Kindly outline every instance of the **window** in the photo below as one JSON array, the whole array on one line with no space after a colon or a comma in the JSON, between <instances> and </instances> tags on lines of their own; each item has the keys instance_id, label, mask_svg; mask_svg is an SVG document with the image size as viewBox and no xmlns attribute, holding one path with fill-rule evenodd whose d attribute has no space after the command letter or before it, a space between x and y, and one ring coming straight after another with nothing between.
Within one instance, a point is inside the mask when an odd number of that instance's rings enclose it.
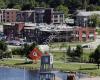
<instances>
[{"instance_id":1,"label":"window","mask_svg":"<svg viewBox=\"0 0 100 80\"><path fill-rule=\"evenodd\" d=\"M7 22L10 22L8 19Z\"/></svg>"},{"instance_id":2,"label":"window","mask_svg":"<svg viewBox=\"0 0 100 80\"><path fill-rule=\"evenodd\" d=\"M63 15L60 15L60 17L63 17Z\"/></svg>"},{"instance_id":3,"label":"window","mask_svg":"<svg viewBox=\"0 0 100 80\"><path fill-rule=\"evenodd\" d=\"M9 18L9 16L6 17Z\"/></svg>"},{"instance_id":4,"label":"window","mask_svg":"<svg viewBox=\"0 0 100 80\"><path fill-rule=\"evenodd\" d=\"M58 22L58 20L54 20L54 22Z\"/></svg>"},{"instance_id":5,"label":"window","mask_svg":"<svg viewBox=\"0 0 100 80\"><path fill-rule=\"evenodd\" d=\"M5 22L5 19L2 20Z\"/></svg>"},{"instance_id":6,"label":"window","mask_svg":"<svg viewBox=\"0 0 100 80\"><path fill-rule=\"evenodd\" d=\"M59 16L55 15L54 14L54 18L57 18Z\"/></svg>"},{"instance_id":7,"label":"window","mask_svg":"<svg viewBox=\"0 0 100 80\"><path fill-rule=\"evenodd\" d=\"M9 12L6 13L9 14Z\"/></svg>"}]
</instances>

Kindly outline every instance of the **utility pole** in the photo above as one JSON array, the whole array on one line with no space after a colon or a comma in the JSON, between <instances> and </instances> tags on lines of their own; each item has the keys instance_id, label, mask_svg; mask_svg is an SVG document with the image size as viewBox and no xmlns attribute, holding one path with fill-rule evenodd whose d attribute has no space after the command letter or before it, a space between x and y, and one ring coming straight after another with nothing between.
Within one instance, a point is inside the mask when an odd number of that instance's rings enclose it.
<instances>
[{"instance_id":1,"label":"utility pole","mask_svg":"<svg viewBox=\"0 0 100 80\"><path fill-rule=\"evenodd\" d=\"M87 0L82 0L83 6L83 8L86 12L87 4Z\"/></svg>"}]
</instances>

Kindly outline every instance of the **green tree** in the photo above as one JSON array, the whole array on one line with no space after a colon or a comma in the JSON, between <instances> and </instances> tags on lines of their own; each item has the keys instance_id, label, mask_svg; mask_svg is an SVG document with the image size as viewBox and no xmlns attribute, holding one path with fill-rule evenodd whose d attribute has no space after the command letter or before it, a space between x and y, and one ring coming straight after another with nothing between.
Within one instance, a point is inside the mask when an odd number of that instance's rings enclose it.
<instances>
[{"instance_id":1,"label":"green tree","mask_svg":"<svg viewBox=\"0 0 100 80\"><path fill-rule=\"evenodd\" d=\"M72 53L70 45L67 50L67 55L70 57L72 57L72 54L70 53Z\"/></svg>"},{"instance_id":2,"label":"green tree","mask_svg":"<svg viewBox=\"0 0 100 80\"><path fill-rule=\"evenodd\" d=\"M99 70L100 60L100 44L96 49L94 53L92 53L90 57L93 59L96 64L97 64Z\"/></svg>"},{"instance_id":3,"label":"green tree","mask_svg":"<svg viewBox=\"0 0 100 80\"><path fill-rule=\"evenodd\" d=\"M82 3L83 5L82 0L65 0L65 5L69 7L69 9L73 11L74 10L80 9L84 7L83 6Z\"/></svg>"},{"instance_id":4,"label":"green tree","mask_svg":"<svg viewBox=\"0 0 100 80\"><path fill-rule=\"evenodd\" d=\"M0 41L0 50L5 51L7 50L7 45L4 41Z\"/></svg>"},{"instance_id":5,"label":"green tree","mask_svg":"<svg viewBox=\"0 0 100 80\"><path fill-rule=\"evenodd\" d=\"M18 55L23 56L22 49L20 48L15 48L17 49L12 49L12 55Z\"/></svg>"},{"instance_id":6,"label":"green tree","mask_svg":"<svg viewBox=\"0 0 100 80\"><path fill-rule=\"evenodd\" d=\"M21 10L21 5L17 4L16 5L15 4L13 8Z\"/></svg>"},{"instance_id":7,"label":"green tree","mask_svg":"<svg viewBox=\"0 0 100 80\"><path fill-rule=\"evenodd\" d=\"M100 6L95 6L95 10L98 11L100 11Z\"/></svg>"},{"instance_id":8,"label":"green tree","mask_svg":"<svg viewBox=\"0 0 100 80\"><path fill-rule=\"evenodd\" d=\"M32 45L24 44L23 51L22 51L25 57L25 62L27 62L28 55L36 46L36 44L34 43L30 44Z\"/></svg>"},{"instance_id":9,"label":"green tree","mask_svg":"<svg viewBox=\"0 0 100 80\"><path fill-rule=\"evenodd\" d=\"M50 7L56 8L57 6L62 5L64 4L64 0L51 0L50 3Z\"/></svg>"},{"instance_id":10,"label":"green tree","mask_svg":"<svg viewBox=\"0 0 100 80\"><path fill-rule=\"evenodd\" d=\"M77 45L76 48L75 52L75 56L79 57L80 59L83 54L83 49L81 45Z\"/></svg>"},{"instance_id":11,"label":"green tree","mask_svg":"<svg viewBox=\"0 0 100 80\"><path fill-rule=\"evenodd\" d=\"M95 5L91 4L89 5L88 5L87 9L88 11L92 11L95 10Z\"/></svg>"},{"instance_id":12,"label":"green tree","mask_svg":"<svg viewBox=\"0 0 100 80\"><path fill-rule=\"evenodd\" d=\"M63 5L58 5L60 6L57 6L56 10L60 11L64 13L64 14L66 18L69 10L68 7L67 7Z\"/></svg>"},{"instance_id":13,"label":"green tree","mask_svg":"<svg viewBox=\"0 0 100 80\"><path fill-rule=\"evenodd\" d=\"M45 8L49 6L44 2L41 2L40 7L45 7Z\"/></svg>"},{"instance_id":14,"label":"green tree","mask_svg":"<svg viewBox=\"0 0 100 80\"><path fill-rule=\"evenodd\" d=\"M0 0L0 8L5 8L6 6L4 1L2 0Z\"/></svg>"},{"instance_id":15,"label":"green tree","mask_svg":"<svg viewBox=\"0 0 100 80\"><path fill-rule=\"evenodd\" d=\"M0 57L3 58L4 53L7 49L7 45L4 41L0 41Z\"/></svg>"},{"instance_id":16,"label":"green tree","mask_svg":"<svg viewBox=\"0 0 100 80\"><path fill-rule=\"evenodd\" d=\"M23 54L26 58L27 57L30 51L29 49L30 47L28 44L24 44L23 49Z\"/></svg>"},{"instance_id":17,"label":"green tree","mask_svg":"<svg viewBox=\"0 0 100 80\"><path fill-rule=\"evenodd\" d=\"M92 27L98 27L100 24L100 18L99 17L100 15L96 14L94 14L90 17L90 21L91 23L89 24L92 24Z\"/></svg>"},{"instance_id":18,"label":"green tree","mask_svg":"<svg viewBox=\"0 0 100 80\"><path fill-rule=\"evenodd\" d=\"M33 8L38 6L38 4L36 0L30 0L30 2Z\"/></svg>"},{"instance_id":19,"label":"green tree","mask_svg":"<svg viewBox=\"0 0 100 80\"><path fill-rule=\"evenodd\" d=\"M67 50L67 54L69 57L70 62L71 61L75 61L77 59L76 56L75 49L71 50L71 49L70 45Z\"/></svg>"}]
</instances>

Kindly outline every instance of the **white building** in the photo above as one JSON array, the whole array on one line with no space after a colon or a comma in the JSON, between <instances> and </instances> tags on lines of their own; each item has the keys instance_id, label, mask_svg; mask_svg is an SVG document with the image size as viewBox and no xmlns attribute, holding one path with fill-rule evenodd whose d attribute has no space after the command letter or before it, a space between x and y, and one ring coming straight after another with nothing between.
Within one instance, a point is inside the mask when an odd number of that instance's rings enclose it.
<instances>
[{"instance_id":1,"label":"white building","mask_svg":"<svg viewBox=\"0 0 100 80\"><path fill-rule=\"evenodd\" d=\"M76 18L75 22L77 26L81 26L84 27L88 26L88 23L90 23L89 20L91 16L96 14L99 15L100 15L100 11L77 11Z\"/></svg>"}]
</instances>

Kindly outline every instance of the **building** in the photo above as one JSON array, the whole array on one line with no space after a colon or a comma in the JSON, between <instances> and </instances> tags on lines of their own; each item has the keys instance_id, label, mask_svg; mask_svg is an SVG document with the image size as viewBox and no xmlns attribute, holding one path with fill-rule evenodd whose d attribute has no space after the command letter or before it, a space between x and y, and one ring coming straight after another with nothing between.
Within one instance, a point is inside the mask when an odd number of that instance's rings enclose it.
<instances>
[{"instance_id":1,"label":"building","mask_svg":"<svg viewBox=\"0 0 100 80\"><path fill-rule=\"evenodd\" d=\"M44 23L50 24L53 23L53 18L52 20L53 16L53 11L54 13L53 8L48 8L46 9L45 10L44 15L43 20L44 18Z\"/></svg>"},{"instance_id":2,"label":"building","mask_svg":"<svg viewBox=\"0 0 100 80\"><path fill-rule=\"evenodd\" d=\"M21 11L17 12L16 21L19 22L31 22L35 23L35 14L34 10L24 10L26 11Z\"/></svg>"},{"instance_id":3,"label":"building","mask_svg":"<svg viewBox=\"0 0 100 80\"><path fill-rule=\"evenodd\" d=\"M64 20L65 16L64 18L64 13L62 12L54 11L54 9L52 8L47 8L37 7L35 8L33 9L35 10L31 10L19 11L17 14L17 21L20 22L26 22L39 23L43 23L52 24L50 23L57 24L61 24L66 22Z\"/></svg>"},{"instance_id":4,"label":"building","mask_svg":"<svg viewBox=\"0 0 100 80\"><path fill-rule=\"evenodd\" d=\"M92 22L90 20L91 16L95 14L100 15L100 11L77 11L75 15L75 22L76 26L78 26L87 27L89 23L90 25Z\"/></svg>"},{"instance_id":5,"label":"building","mask_svg":"<svg viewBox=\"0 0 100 80\"><path fill-rule=\"evenodd\" d=\"M20 38L24 38L23 37L24 32L23 34L24 27L24 23L20 22L20 23L15 22L17 23L6 23L3 25L3 29L4 35L5 35L7 36L7 40L19 40Z\"/></svg>"},{"instance_id":6,"label":"building","mask_svg":"<svg viewBox=\"0 0 100 80\"><path fill-rule=\"evenodd\" d=\"M61 24L65 23L65 20L64 13L62 12L55 11L53 12L52 23L57 24L61 23Z\"/></svg>"},{"instance_id":7,"label":"building","mask_svg":"<svg viewBox=\"0 0 100 80\"><path fill-rule=\"evenodd\" d=\"M34 9L35 13L35 23L44 23L44 18L45 8L41 7L37 7Z\"/></svg>"},{"instance_id":8,"label":"building","mask_svg":"<svg viewBox=\"0 0 100 80\"><path fill-rule=\"evenodd\" d=\"M17 12L20 10L16 9L1 9L0 11L1 15L0 22L4 23L9 22L16 22L16 18Z\"/></svg>"},{"instance_id":9,"label":"building","mask_svg":"<svg viewBox=\"0 0 100 80\"><path fill-rule=\"evenodd\" d=\"M80 42L84 41L82 42L88 41L92 41L96 39L96 29L95 28L91 28L87 27L86 28L78 27L76 28L74 28L74 32L73 33L74 37L74 41L82 41Z\"/></svg>"},{"instance_id":10,"label":"building","mask_svg":"<svg viewBox=\"0 0 100 80\"><path fill-rule=\"evenodd\" d=\"M7 39L13 40L18 39L20 40L21 38L28 42L35 42L39 44L47 44L51 42L58 42L73 41L86 41L95 40L96 38L96 34L95 30L96 32L95 28L83 27L85 28L81 27L72 27L68 26L65 24L59 24L61 25L57 24L55 25L51 24L47 25L49 24L38 24L38 25L35 23L24 23L18 22L20 23L16 22L18 23L8 24L4 24L4 33L7 37Z\"/></svg>"},{"instance_id":11,"label":"building","mask_svg":"<svg viewBox=\"0 0 100 80\"><path fill-rule=\"evenodd\" d=\"M2 12L0 10L0 24L2 21Z\"/></svg>"}]
</instances>

